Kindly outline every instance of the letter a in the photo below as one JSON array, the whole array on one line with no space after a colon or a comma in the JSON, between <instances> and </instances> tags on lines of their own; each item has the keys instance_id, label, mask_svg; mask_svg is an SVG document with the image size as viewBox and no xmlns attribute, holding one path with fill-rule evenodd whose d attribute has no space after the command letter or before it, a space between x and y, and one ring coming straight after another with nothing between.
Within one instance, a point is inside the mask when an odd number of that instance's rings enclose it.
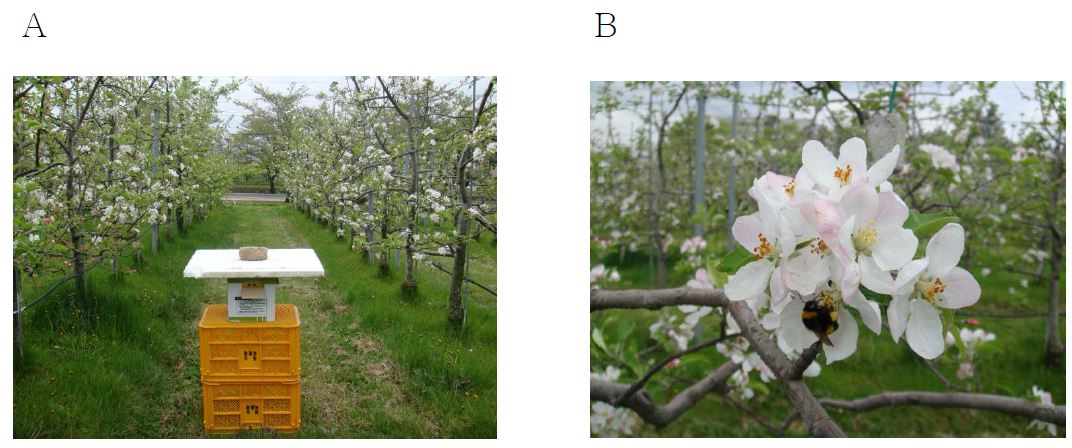
<instances>
[{"instance_id":1,"label":"letter a","mask_svg":"<svg viewBox=\"0 0 1072 448\"><path fill-rule=\"evenodd\" d=\"M39 33L39 37L48 37L44 35L38 20L35 13L32 13L28 26L25 33L23 37L31 37L28 34L30 29L37 29Z\"/></svg>"}]
</instances>

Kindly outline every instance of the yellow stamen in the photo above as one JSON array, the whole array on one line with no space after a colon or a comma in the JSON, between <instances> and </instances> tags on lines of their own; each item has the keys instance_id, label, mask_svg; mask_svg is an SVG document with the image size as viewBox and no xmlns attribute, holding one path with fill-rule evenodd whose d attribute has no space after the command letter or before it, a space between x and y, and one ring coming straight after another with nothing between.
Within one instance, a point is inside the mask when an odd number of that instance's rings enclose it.
<instances>
[{"instance_id":1,"label":"yellow stamen","mask_svg":"<svg viewBox=\"0 0 1072 448\"><path fill-rule=\"evenodd\" d=\"M920 280L917 284L917 288L929 302L934 302L936 296L944 291L946 286L939 277L936 277L931 281Z\"/></svg>"},{"instance_id":2,"label":"yellow stamen","mask_svg":"<svg viewBox=\"0 0 1072 448\"><path fill-rule=\"evenodd\" d=\"M788 196L792 198L794 196L795 192L795 180L791 179L783 188L785 192Z\"/></svg>"},{"instance_id":3,"label":"yellow stamen","mask_svg":"<svg viewBox=\"0 0 1072 448\"><path fill-rule=\"evenodd\" d=\"M855 236L854 241L857 250L869 253L869 248L877 243L877 230L875 227L875 221L871 219L871 221L860 230L859 230Z\"/></svg>"},{"instance_id":4,"label":"yellow stamen","mask_svg":"<svg viewBox=\"0 0 1072 448\"><path fill-rule=\"evenodd\" d=\"M760 242L760 245L754 248L753 252L757 258L761 259L770 256L774 251L774 247L767 238L762 233L758 233L758 238Z\"/></svg>"},{"instance_id":5,"label":"yellow stamen","mask_svg":"<svg viewBox=\"0 0 1072 448\"><path fill-rule=\"evenodd\" d=\"M835 169L834 176L837 180L838 179L841 185L847 185L851 176L852 170L852 165L846 165L845 170L839 167Z\"/></svg>"},{"instance_id":6,"label":"yellow stamen","mask_svg":"<svg viewBox=\"0 0 1072 448\"><path fill-rule=\"evenodd\" d=\"M811 252L814 254L822 255L829 249L825 242L821 239L816 238L813 242Z\"/></svg>"}]
</instances>

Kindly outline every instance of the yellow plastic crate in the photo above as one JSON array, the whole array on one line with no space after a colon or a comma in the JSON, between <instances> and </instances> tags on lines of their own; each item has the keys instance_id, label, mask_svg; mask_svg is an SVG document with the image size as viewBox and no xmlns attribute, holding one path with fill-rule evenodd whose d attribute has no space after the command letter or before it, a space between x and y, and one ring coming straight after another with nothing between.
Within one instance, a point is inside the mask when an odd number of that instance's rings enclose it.
<instances>
[{"instance_id":1,"label":"yellow plastic crate","mask_svg":"<svg viewBox=\"0 0 1072 448\"><path fill-rule=\"evenodd\" d=\"M202 379L203 392L204 426L206 431L212 433L221 433L234 432L244 429L256 429L267 428L286 433L298 431L301 425L301 415L300 378L285 380L218 380Z\"/></svg>"},{"instance_id":2,"label":"yellow plastic crate","mask_svg":"<svg viewBox=\"0 0 1072 448\"><path fill-rule=\"evenodd\" d=\"M300 320L296 306L292 304L276 304L276 322L229 322L227 316L227 305L213 304L206 307L199 326L200 350L200 369L202 377L225 378L296 377L300 375L301 364L300 347Z\"/></svg>"}]
</instances>

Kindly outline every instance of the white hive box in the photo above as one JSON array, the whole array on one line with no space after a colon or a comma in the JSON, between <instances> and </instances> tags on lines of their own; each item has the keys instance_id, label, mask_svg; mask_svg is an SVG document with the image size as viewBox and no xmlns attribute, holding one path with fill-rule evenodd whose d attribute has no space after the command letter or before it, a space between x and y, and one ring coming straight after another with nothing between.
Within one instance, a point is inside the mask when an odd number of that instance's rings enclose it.
<instances>
[{"instance_id":1,"label":"white hive box","mask_svg":"<svg viewBox=\"0 0 1072 448\"><path fill-rule=\"evenodd\" d=\"M323 267L313 249L269 249L267 260L252 261L240 260L238 249L225 249L221 250L196 250L184 270L184 277L199 278L228 278L228 320L238 322L275 321L275 290L280 277L324 277Z\"/></svg>"}]
</instances>

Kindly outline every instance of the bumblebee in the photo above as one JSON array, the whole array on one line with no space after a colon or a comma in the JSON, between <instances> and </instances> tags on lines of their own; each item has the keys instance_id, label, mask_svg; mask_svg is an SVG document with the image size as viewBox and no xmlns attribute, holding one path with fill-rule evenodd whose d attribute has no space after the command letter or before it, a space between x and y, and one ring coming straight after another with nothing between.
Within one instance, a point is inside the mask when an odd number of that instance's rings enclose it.
<instances>
[{"instance_id":1,"label":"bumblebee","mask_svg":"<svg viewBox=\"0 0 1072 448\"><path fill-rule=\"evenodd\" d=\"M838 329L838 311L830 302L821 298L806 301L801 316L804 326L811 331L826 345L833 346L829 336Z\"/></svg>"}]
</instances>

